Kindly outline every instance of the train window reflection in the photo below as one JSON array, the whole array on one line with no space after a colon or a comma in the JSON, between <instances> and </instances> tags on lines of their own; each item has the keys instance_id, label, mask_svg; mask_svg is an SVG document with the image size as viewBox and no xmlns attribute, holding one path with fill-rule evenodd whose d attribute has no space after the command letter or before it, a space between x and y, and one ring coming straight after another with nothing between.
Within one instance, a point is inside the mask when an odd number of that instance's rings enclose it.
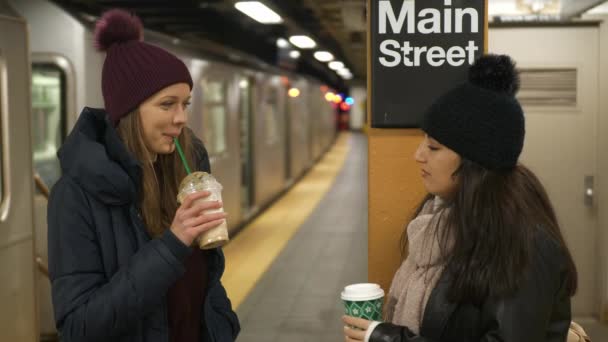
<instances>
[{"instance_id":1,"label":"train window reflection","mask_svg":"<svg viewBox=\"0 0 608 342\"><path fill-rule=\"evenodd\" d=\"M226 151L226 117L227 113L226 106L226 98L227 84L222 80L202 80L203 106L203 138L205 141L206 147L210 155L215 155L220 154Z\"/></svg>"},{"instance_id":2,"label":"train window reflection","mask_svg":"<svg viewBox=\"0 0 608 342\"><path fill-rule=\"evenodd\" d=\"M63 130L65 118L65 96L66 90L65 83L65 74L58 66L51 64L33 64L32 69L32 113L33 161L35 170L49 188L59 179L61 172L59 161L56 156L57 151L61 145L64 134Z\"/></svg>"}]
</instances>

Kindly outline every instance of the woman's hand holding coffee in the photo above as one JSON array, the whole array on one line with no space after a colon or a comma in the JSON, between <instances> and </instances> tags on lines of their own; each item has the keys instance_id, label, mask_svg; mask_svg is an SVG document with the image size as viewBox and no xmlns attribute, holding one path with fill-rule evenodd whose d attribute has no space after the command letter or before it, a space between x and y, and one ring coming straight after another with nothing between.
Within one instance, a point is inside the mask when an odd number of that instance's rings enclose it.
<instances>
[{"instance_id":1,"label":"woman's hand holding coffee","mask_svg":"<svg viewBox=\"0 0 608 342\"><path fill-rule=\"evenodd\" d=\"M342 317L342 321L347 325L344 326L345 342L360 341L364 341L365 339L366 331L370 325L371 321L361 318L354 317L346 315Z\"/></svg>"},{"instance_id":2,"label":"woman's hand holding coffee","mask_svg":"<svg viewBox=\"0 0 608 342\"><path fill-rule=\"evenodd\" d=\"M218 201L199 201L211 194L207 191L200 191L186 196L182 204L177 210L172 224L170 229L176 237L186 245L190 246L193 242L200 234L221 224L226 217L226 213L221 212L206 214L203 211L214 209L218 209L222 207L222 203Z\"/></svg>"}]
</instances>

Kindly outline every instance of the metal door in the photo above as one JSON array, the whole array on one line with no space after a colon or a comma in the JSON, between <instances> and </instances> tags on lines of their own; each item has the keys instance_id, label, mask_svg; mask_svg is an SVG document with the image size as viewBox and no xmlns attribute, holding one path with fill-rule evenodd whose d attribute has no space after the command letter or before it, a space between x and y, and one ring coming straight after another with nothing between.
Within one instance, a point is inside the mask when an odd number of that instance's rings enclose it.
<instances>
[{"instance_id":1,"label":"metal door","mask_svg":"<svg viewBox=\"0 0 608 342\"><path fill-rule=\"evenodd\" d=\"M32 197L33 189L30 129L30 65L27 46L28 40L25 20L0 15L0 138L2 142L0 164L0 280L0 304L0 341L37 341L38 335L35 290L35 271Z\"/></svg>"}]
</instances>

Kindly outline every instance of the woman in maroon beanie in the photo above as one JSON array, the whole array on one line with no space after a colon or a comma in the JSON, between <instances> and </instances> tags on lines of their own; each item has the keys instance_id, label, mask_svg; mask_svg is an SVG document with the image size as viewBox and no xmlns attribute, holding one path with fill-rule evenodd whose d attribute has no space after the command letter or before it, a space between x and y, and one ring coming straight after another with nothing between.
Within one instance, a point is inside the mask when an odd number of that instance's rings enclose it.
<instances>
[{"instance_id":1,"label":"woman in maroon beanie","mask_svg":"<svg viewBox=\"0 0 608 342\"><path fill-rule=\"evenodd\" d=\"M97 23L95 34L96 47L106 53L102 74L102 87L105 109L84 108L75 126L59 152L63 175L53 188L48 205L48 233L49 263L55 319L62 341L215 342L234 341L239 331L239 323L220 280L224 267L224 257L220 248L206 251L191 247L197 235L222 223L225 213L204 214L205 210L221 207L221 203L209 201L193 205L194 200L209 195L205 192L191 195L178 207L176 200L178 185L186 174L175 147L173 138L178 138L190 165L201 171L210 172L209 160L202 142L186 127L187 113L193 81L185 64L169 52L142 41L143 29L138 18L120 10L110 10Z\"/></svg>"},{"instance_id":2,"label":"woman in maroon beanie","mask_svg":"<svg viewBox=\"0 0 608 342\"><path fill-rule=\"evenodd\" d=\"M525 128L523 111L515 96L520 84L513 61L507 56L488 55L478 59L469 71L469 80L440 97L425 116L422 127L426 135L416 152L415 159L421 169L422 181L429 195L423 200L402 236L403 246L408 255L394 276L386 302L384 323L344 316L345 341L398 342L565 342L571 319L570 299L577 287L577 276L574 263L562 235L552 206L544 188L535 175L518 161L524 142Z\"/></svg>"}]
</instances>

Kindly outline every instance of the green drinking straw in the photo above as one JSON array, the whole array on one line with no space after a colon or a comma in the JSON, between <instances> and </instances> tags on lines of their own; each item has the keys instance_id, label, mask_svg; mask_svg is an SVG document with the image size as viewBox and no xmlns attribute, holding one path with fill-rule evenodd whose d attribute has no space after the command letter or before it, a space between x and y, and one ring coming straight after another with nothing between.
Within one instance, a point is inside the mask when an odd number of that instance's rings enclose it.
<instances>
[{"instance_id":1,"label":"green drinking straw","mask_svg":"<svg viewBox=\"0 0 608 342\"><path fill-rule=\"evenodd\" d=\"M184 154L182 150L179 142L177 138L178 137L174 137L174 141L177 150L188 175L191 174L191 171L189 167Z\"/></svg>"}]
</instances>

